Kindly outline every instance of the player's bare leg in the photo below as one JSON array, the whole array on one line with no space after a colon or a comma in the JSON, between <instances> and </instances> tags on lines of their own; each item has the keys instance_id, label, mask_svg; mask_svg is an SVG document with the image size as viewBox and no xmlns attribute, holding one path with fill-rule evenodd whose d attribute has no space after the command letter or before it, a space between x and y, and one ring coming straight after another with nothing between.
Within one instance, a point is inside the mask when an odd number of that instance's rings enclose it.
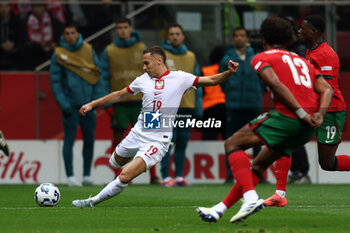
<instances>
[{"instance_id":1,"label":"player's bare leg","mask_svg":"<svg viewBox=\"0 0 350 233\"><path fill-rule=\"evenodd\" d=\"M318 145L319 162L322 169L328 171L350 171L350 156L348 155L337 155L336 157L336 151L338 147L338 145L327 146L319 144Z\"/></svg>"},{"instance_id":2,"label":"player's bare leg","mask_svg":"<svg viewBox=\"0 0 350 233\"><path fill-rule=\"evenodd\" d=\"M132 158L130 157L122 157L116 154L116 152L114 151L109 160L109 162L110 166L114 168L114 169L118 169L122 167L129 162Z\"/></svg>"},{"instance_id":3,"label":"player's bare leg","mask_svg":"<svg viewBox=\"0 0 350 233\"><path fill-rule=\"evenodd\" d=\"M111 198L119 194L127 187L129 182L130 182L136 177L142 173L146 170L146 164L144 160L140 157L136 157L123 169L121 173L116 179L112 181L94 197L90 197L86 199L82 200L76 200L71 203L77 207L92 207L101 202ZM118 164L125 164L128 162L127 158L119 156L115 154L115 159Z\"/></svg>"},{"instance_id":4,"label":"player's bare leg","mask_svg":"<svg viewBox=\"0 0 350 233\"><path fill-rule=\"evenodd\" d=\"M328 171L336 171L338 166L338 162L336 157L335 154L338 147L338 145L332 145L334 146L326 145L328 146L318 144L318 149L319 163L322 169Z\"/></svg>"},{"instance_id":5,"label":"player's bare leg","mask_svg":"<svg viewBox=\"0 0 350 233\"><path fill-rule=\"evenodd\" d=\"M145 161L141 158L140 157L136 157L124 168L122 172L119 176L120 181L125 184L127 184L133 180L136 177L146 171L146 165Z\"/></svg>"}]
</instances>

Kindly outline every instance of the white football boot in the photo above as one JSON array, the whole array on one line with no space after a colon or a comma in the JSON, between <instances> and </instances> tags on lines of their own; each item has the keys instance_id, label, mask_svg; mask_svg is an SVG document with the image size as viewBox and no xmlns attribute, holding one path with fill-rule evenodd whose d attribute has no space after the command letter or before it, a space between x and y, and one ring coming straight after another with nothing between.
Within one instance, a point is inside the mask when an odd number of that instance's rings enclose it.
<instances>
[{"instance_id":1,"label":"white football boot","mask_svg":"<svg viewBox=\"0 0 350 233\"><path fill-rule=\"evenodd\" d=\"M75 200L71 203L76 207L94 207L95 205L91 197L91 195L89 198L81 200Z\"/></svg>"},{"instance_id":2,"label":"white football boot","mask_svg":"<svg viewBox=\"0 0 350 233\"><path fill-rule=\"evenodd\" d=\"M214 210L214 208L198 207L196 210L201 218L203 220L201 221L206 221L211 223L215 223L221 218L223 214L220 212Z\"/></svg>"},{"instance_id":3,"label":"white football boot","mask_svg":"<svg viewBox=\"0 0 350 233\"><path fill-rule=\"evenodd\" d=\"M232 217L230 221L232 223L237 223L244 220L245 219L249 216L256 212L265 207L264 199L260 198L258 200L254 201L244 201L243 199L243 203L240 209L237 214Z\"/></svg>"}]
</instances>

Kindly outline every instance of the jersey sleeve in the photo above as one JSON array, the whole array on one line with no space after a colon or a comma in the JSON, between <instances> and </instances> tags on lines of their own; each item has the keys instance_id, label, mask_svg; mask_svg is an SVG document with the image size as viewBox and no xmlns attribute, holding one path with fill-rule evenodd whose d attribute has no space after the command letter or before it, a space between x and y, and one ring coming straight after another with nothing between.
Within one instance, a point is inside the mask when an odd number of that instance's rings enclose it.
<instances>
[{"instance_id":1,"label":"jersey sleeve","mask_svg":"<svg viewBox=\"0 0 350 233\"><path fill-rule=\"evenodd\" d=\"M185 90L196 89L197 89L196 85L197 85L199 77L189 73L181 71L178 71L180 76L181 76L182 82L183 87L184 85Z\"/></svg>"},{"instance_id":2,"label":"jersey sleeve","mask_svg":"<svg viewBox=\"0 0 350 233\"><path fill-rule=\"evenodd\" d=\"M309 65L311 66L308 68L312 70L311 74L313 74L312 77L313 77L313 81L316 81L319 77L323 77L322 73L315 67L313 65Z\"/></svg>"},{"instance_id":3,"label":"jersey sleeve","mask_svg":"<svg viewBox=\"0 0 350 233\"><path fill-rule=\"evenodd\" d=\"M142 84L142 79L141 77L143 76L140 76L136 78L131 84L126 87L128 92L134 95L135 95L141 91L143 85Z\"/></svg>"},{"instance_id":4,"label":"jersey sleeve","mask_svg":"<svg viewBox=\"0 0 350 233\"><path fill-rule=\"evenodd\" d=\"M256 55L253 59L252 58L251 65L256 73L259 74L266 68L271 67L271 64L264 59L263 58L262 54L260 54Z\"/></svg>"},{"instance_id":5,"label":"jersey sleeve","mask_svg":"<svg viewBox=\"0 0 350 233\"><path fill-rule=\"evenodd\" d=\"M316 69L318 69L321 74L326 78L331 79L333 78L333 74L334 70L332 70L336 67L333 67L332 62L326 61L323 60L321 56L311 56L310 59L310 63L314 65Z\"/></svg>"}]
</instances>

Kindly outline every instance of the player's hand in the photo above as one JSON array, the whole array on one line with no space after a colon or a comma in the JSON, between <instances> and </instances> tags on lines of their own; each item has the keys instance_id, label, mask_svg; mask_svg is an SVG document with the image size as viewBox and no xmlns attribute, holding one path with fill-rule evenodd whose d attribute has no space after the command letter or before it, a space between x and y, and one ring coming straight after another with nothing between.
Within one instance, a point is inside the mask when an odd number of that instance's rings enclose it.
<instances>
[{"instance_id":1,"label":"player's hand","mask_svg":"<svg viewBox=\"0 0 350 233\"><path fill-rule=\"evenodd\" d=\"M315 127L315 124L313 122L310 114L308 114L303 118L301 119L306 122L309 126L314 127Z\"/></svg>"},{"instance_id":2,"label":"player's hand","mask_svg":"<svg viewBox=\"0 0 350 233\"><path fill-rule=\"evenodd\" d=\"M236 73L239 65L240 64L231 60L229 60L228 64L228 68L231 73Z\"/></svg>"},{"instance_id":3,"label":"player's hand","mask_svg":"<svg viewBox=\"0 0 350 233\"><path fill-rule=\"evenodd\" d=\"M93 107L90 103L84 105L80 108L79 113L83 116L85 116L87 112L91 110Z\"/></svg>"},{"instance_id":4,"label":"player's hand","mask_svg":"<svg viewBox=\"0 0 350 233\"><path fill-rule=\"evenodd\" d=\"M323 122L323 116L318 112L314 113L311 117L311 120L314 125L316 125L313 127L318 127L316 128L320 127Z\"/></svg>"}]
</instances>

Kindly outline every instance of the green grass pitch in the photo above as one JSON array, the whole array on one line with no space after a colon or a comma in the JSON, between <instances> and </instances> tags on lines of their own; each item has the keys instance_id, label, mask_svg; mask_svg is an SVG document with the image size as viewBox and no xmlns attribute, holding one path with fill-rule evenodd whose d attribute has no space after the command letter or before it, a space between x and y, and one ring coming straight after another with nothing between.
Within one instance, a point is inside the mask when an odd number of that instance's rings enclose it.
<instances>
[{"instance_id":1,"label":"green grass pitch","mask_svg":"<svg viewBox=\"0 0 350 233\"><path fill-rule=\"evenodd\" d=\"M251 216L242 223L232 225L229 221L239 208L242 203L238 203L228 210L219 222L215 224L211 224L201 221L194 209L199 206L210 206L223 199L230 189L230 185L198 185L182 188L165 188L153 185L129 185L122 194L93 208L76 208L71 205L72 200L86 198L91 194L95 194L104 186L80 187L68 187L64 185L58 185L61 193L61 199L57 207L38 207L34 200L34 191L37 185L0 185L0 233L44 233L51 232L55 233L120 232L130 233L137 232L186 232L193 233L198 232L223 233L227 232L248 233L266 233L270 232L293 233L301 232L308 233L314 232L318 233L322 232L333 233L350 232L350 185L289 185L287 192L288 206L283 208L268 207ZM265 198L273 194L275 186L271 184L262 184L256 188L261 197Z\"/></svg>"}]
</instances>

